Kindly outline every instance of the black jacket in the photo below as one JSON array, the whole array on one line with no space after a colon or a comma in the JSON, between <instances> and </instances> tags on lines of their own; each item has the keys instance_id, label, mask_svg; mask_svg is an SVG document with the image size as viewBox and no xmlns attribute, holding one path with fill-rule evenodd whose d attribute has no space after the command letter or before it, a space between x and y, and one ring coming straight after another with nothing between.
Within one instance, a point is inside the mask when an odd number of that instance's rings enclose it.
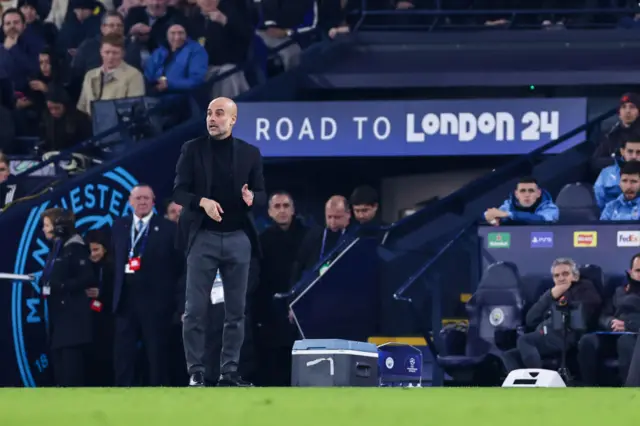
<instances>
[{"instance_id":1,"label":"black jacket","mask_svg":"<svg viewBox=\"0 0 640 426\"><path fill-rule=\"evenodd\" d=\"M131 302L141 314L144 310L145 315L160 315L168 319L177 311L184 308L178 305L183 301L179 298L180 284L180 279L184 265L184 256L174 248L176 225L167 219L154 214L150 219L148 236L141 259L142 268L128 279L135 280L135 286L126 286L126 275L124 271L128 260L131 243L130 234L133 223L133 217L129 216L118 219L114 224L112 230L112 252L114 263L113 309L116 314L122 312L125 302Z\"/></svg>"},{"instance_id":2,"label":"black jacket","mask_svg":"<svg viewBox=\"0 0 640 426\"><path fill-rule=\"evenodd\" d=\"M179 221L179 229L184 230L188 227L188 235L179 237L178 242L182 241L187 253L190 249L206 215L205 211L199 205L201 198L208 198L212 192L213 180L212 166L213 162L213 152L210 145L215 142L206 135L187 142L182 146L181 153L176 166L176 176L174 184L173 200L183 208ZM267 199L265 189L263 173L262 157L258 148L234 137L233 149L234 190L245 208L245 214L244 229L251 242L254 255L260 259L261 251L252 211L253 207L265 204ZM249 188L254 194L253 206L249 207L242 200L241 189L244 184L248 184Z\"/></svg>"},{"instance_id":3,"label":"black jacket","mask_svg":"<svg viewBox=\"0 0 640 426\"><path fill-rule=\"evenodd\" d=\"M290 279L295 262L303 241L309 229L300 219L295 217L289 229L285 231L275 224L266 229L260 236L260 244L263 254L260 264L259 282L254 297L254 319L259 322L271 322L281 315L286 321L286 313L275 313L273 308L274 304L273 296L278 293L283 293L290 290Z\"/></svg>"},{"instance_id":4,"label":"black jacket","mask_svg":"<svg viewBox=\"0 0 640 426\"><path fill-rule=\"evenodd\" d=\"M87 297L85 290L96 285L96 280L92 264L89 259L90 252L81 237L76 234L65 241L56 258L52 259L54 252L50 253L47 265L54 261L50 274L42 279L51 286L51 293L48 297L49 319L49 335L51 348L55 349L86 344L92 342L92 319L91 300Z\"/></svg>"},{"instance_id":5,"label":"black jacket","mask_svg":"<svg viewBox=\"0 0 640 426\"><path fill-rule=\"evenodd\" d=\"M190 18L190 35L192 39L197 41L206 49L209 59L209 65L216 66L228 64L243 64L247 59L254 34L254 30L247 18L234 3L238 0L221 0L219 10L228 18L225 26L212 21L200 13Z\"/></svg>"},{"instance_id":6,"label":"black jacket","mask_svg":"<svg viewBox=\"0 0 640 426\"><path fill-rule=\"evenodd\" d=\"M564 295L570 304L581 303L583 306L585 318L588 326L594 323L602 302L600 294L594 284L589 280L581 279L573 284ZM552 306L558 302L551 294L551 289L548 289L540 298L528 311L526 317L526 323L527 327L539 330L546 326L551 326L553 321L552 316Z\"/></svg>"},{"instance_id":7,"label":"black jacket","mask_svg":"<svg viewBox=\"0 0 640 426\"><path fill-rule=\"evenodd\" d=\"M263 20L265 29L270 27L284 29L289 29L301 32L307 32L316 28L318 21L318 5L316 0L263 0Z\"/></svg>"},{"instance_id":8,"label":"black jacket","mask_svg":"<svg viewBox=\"0 0 640 426\"><path fill-rule=\"evenodd\" d=\"M611 323L614 318L625 322L625 331L636 332L640 331L640 291L636 290L629 286L618 287L611 298L605 304L600 315L599 326L606 331L611 331Z\"/></svg>"},{"instance_id":9,"label":"black jacket","mask_svg":"<svg viewBox=\"0 0 640 426\"><path fill-rule=\"evenodd\" d=\"M628 140L633 135L637 134L640 129L640 122L637 120L629 126L626 127L619 121L601 138L593 154L591 161L591 168L594 173L599 173L602 169L611 165L614 163L614 155L619 155L622 144Z\"/></svg>"},{"instance_id":10,"label":"black jacket","mask_svg":"<svg viewBox=\"0 0 640 426\"><path fill-rule=\"evenodd\" d=\"M150 53L161 45L167 45L167 32L170 26L174 24L181 24L189 33L189 28L187 20L180 11L172 7L168 7L165 15L154 22L151 28L148 41L142 44ZM130 9L125 19L125 33L129 34L130 29L137 23L142 23L149 25L150 19L145 6L138 6Z\"/></svg>"}]
</instances>

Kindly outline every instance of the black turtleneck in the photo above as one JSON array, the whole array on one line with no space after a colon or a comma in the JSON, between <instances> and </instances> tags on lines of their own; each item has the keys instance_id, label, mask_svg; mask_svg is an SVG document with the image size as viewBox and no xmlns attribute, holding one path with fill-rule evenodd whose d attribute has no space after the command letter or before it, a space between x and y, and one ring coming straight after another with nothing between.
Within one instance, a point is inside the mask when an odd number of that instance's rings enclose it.
<instances>
[{"instance_id":1,"label":"black turtleneck","mask_svg":"<svg viewBox=\"0 0 640 426\"><path fill-rule=\"evenodd\" d=\"M231 135L230 137L220 140L209 138L213 156L212 172L213 178L211 191L209 198L218 202L224 211L221 222L216 222L207 216L203 222L203 227L209 230L219 232L231 232L243 229L245 217L242 197L240 188L235 188L234 183L233 156L233 143L234 139Z\"/></svg>"}]
</instances>

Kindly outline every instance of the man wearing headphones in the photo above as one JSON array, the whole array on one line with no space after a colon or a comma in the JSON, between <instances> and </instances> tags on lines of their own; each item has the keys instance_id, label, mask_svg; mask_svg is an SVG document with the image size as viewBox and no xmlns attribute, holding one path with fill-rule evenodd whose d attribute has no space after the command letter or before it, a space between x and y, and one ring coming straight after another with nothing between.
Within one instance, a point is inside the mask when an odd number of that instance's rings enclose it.
<instances>
[{"instance_id":1,"label":"man wearing headphones","mask_svg":"<svg viewBox=\"0 0 640 426\"><path fill-rule=\"evenodd\" d=\"M96 280L89 258L91 252L75 228L75 218L73 213L60 208L52 208L42 212L43 229L46 239L53 242L53 247L46 261L42 277L42 297L47 299L49 312L48 335L52 358L54 381L57 386L68 387L76 387L85 385L85 371L88 348L92 340L92 310L97 308L91 304L97 303L86 295L85 290L95 285Z\"/></svg>"}]
</instances>

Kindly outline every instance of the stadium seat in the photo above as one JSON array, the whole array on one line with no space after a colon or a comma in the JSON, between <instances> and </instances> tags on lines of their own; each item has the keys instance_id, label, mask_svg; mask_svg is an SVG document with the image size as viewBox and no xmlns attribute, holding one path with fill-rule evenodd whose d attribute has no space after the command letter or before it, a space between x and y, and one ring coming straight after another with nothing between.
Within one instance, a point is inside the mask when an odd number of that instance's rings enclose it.
<instances>
[{"instance_id":1,"label":"stadium seat","mask_svg":"<svg viewBox=\"0 0 640 426\"><path fill-rule=\"evenodd\" d=\"M479 385L498 384L503 366L502 357L503 351L513 346L503 344L513 336L513 344L518 331L523 325L523 311L525 302L522 296L522 282L516 265L506 262L499 262L489 266L472 297L466 306L469 317L469 326L464 347L464 353L453 353L454 346L461 347L460 339L462 335L460 329L443 329L444 352L438 355L437 360L440 365L454 380Z\"/></svg>"},{"instance_id":2,"label":"stadium seat","mask_svg":"<svg viewBox=\"0 0 640 426\"><path fill-rule=\"evenodd\" d=\"M603 298L605 293L604 284L605 283L604 272L600 266L591 264L587 264L579 268L580 276L592 282L596 287Z\"/></svg>"},{"instance_id":3,"label":"stadium seat","mask_svg":"<svg viewBox=\"0 0 640 426\"><path fill-rule=\"evenodd\" d=\"M599 219L600 213L595 200L592 186L588 184L579 182L565 185L559 193L556 199L556 204L560 211L560 221L578 223L586 221L594 221Z\"/></svg>"}]
</instances>

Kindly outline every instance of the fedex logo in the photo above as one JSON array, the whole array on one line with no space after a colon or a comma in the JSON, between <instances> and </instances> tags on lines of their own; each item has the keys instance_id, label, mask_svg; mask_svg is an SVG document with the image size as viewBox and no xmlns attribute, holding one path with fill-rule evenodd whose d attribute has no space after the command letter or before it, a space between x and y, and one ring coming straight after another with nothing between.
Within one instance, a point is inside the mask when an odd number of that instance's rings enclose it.
<instances>
[{"instance_id":1,"label":"fedex logo","mask_svg":"<svg viewBox=\"0 0 640 426\"><path fill-rule=\"evenodd\" d=\"M640 247L640 231L617 231L617 247Z\"/></svg>"}]
</instances>

